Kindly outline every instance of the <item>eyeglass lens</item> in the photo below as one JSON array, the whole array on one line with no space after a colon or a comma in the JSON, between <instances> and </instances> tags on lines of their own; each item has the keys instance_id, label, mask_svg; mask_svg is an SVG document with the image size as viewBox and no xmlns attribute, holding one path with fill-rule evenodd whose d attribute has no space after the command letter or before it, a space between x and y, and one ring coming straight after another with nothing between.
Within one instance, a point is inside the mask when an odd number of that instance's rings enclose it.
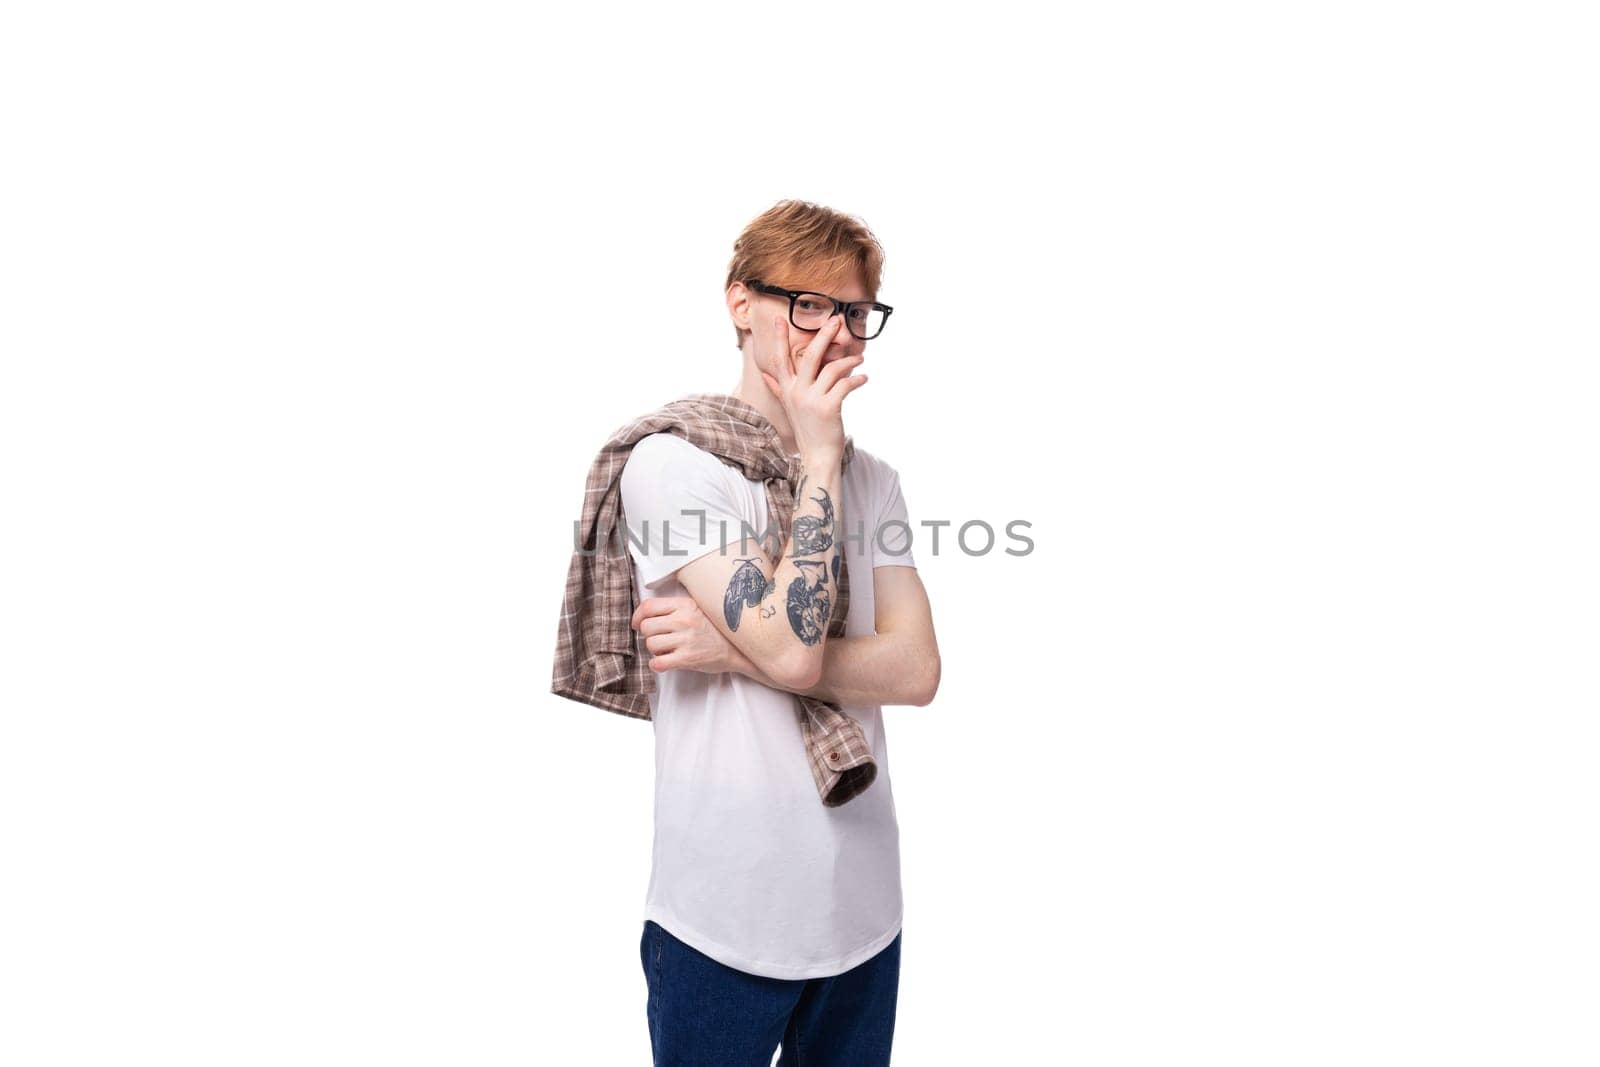
<instances>
[{"instance_id":1,"label":"eyeglass lens","mask_svg":"<svg viewBox=\"0 0 1600 1067\"><path fill-rule=\"evenodd\" d=\"M820 329L834 310L832 302L822 297L803 294L796 297L793 302L792 321L799 328L811 330ZM861 339L871 339L882 329L886 316L883 311L870 305L855 305L850 307L845 314L847 325L852 334Z\"/></svg>"}]
</instances>

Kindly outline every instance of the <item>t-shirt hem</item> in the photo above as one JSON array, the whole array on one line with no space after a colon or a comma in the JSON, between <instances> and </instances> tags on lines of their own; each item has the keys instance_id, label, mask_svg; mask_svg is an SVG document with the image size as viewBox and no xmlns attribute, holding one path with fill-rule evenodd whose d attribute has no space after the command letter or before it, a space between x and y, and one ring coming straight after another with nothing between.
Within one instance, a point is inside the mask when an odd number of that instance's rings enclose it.
<instances>
[{"instance_id":1,"label":"t-shirt hem","mask_svg":"<svg viewBox=\"0 0 1600 1067\"><path fill-rule=\"evenodd\" d=\"M668 909L658 904L647 903L642 918L655 922L677 938L715 961L744 972L763 977L794 980L832 977L849 970L871 958L890 944L902 928L903 912L897 916L887 932L876 937L865 945L845 955L831 960L815 961L798 966L753 959L704 936L682 921Z\"/></svg>"}]
</instances>

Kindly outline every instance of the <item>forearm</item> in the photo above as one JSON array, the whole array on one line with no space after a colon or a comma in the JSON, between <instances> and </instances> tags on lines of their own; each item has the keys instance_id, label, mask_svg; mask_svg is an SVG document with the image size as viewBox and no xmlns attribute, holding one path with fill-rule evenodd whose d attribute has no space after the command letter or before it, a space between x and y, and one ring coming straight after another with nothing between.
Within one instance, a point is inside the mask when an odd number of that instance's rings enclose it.
<instances>
[{"instance_id":1,"label":"forearm","mask_svg":"<svg viewBox=\"0 0 1600 1067\"><path fill-rule=\"evenodd\" d=\"M706 554L684 566L678 574L691 597L743 659L758 665L761 672L788 688L816 684L821 673L842 548L837 538L841 462L835 453L809 456L798 484L787 540L781 545L746 538L737 546L737 556L731 559L724 553ZM774 567L766 554L782 548Z\"/></svg>"},{"instance_id":2,"label":"forearm","mask_svg":"<svg viewBox=\"0 0 1600 1067\"><path fill-rule=\"evenodd\" d=\"M767 676L746 657L735 650L731 669L767 686L851 707L886 705L924 705L929 702L938 677L937 655L923 647L923 643L903 634L877 634L833 639L827 643L821 677L815 685L800 690L784 686Z\"/></svg>"},{"instance_id":3,"label":"forearm","mask_svg":"<svg viewBox=\"0 0 1600 1067\"><path fill-rule=\"evenodd\" d=\"M809 457L797 487L789 539L759 606L759 618L778 624L773 616L781 613L787 634L779 643L789 648L789 678L820 679L825 661L829 623L837 600L836 583L842 547L836 534L842 523L841 463L836 456ZM742 655L749 660L748 649Z\"/></svg>"}]
</instances>

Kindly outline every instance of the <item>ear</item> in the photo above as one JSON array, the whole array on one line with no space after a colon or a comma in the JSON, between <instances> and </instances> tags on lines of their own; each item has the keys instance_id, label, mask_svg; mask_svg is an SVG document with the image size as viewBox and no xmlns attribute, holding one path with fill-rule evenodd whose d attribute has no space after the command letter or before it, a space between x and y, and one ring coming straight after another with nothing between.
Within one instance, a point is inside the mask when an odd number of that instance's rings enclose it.
<instances>
[{"instance_id":1,"label":"ear","mask_svg":"<svg viewBox=\"0 0 1600 1067\"><path fill-rule=\"evenodd\" d=\"M751 292L742 282L735 281L728 288L725 299L731 318L737 329L744 330L751 330Z\"/></svg>"}]
</instances>

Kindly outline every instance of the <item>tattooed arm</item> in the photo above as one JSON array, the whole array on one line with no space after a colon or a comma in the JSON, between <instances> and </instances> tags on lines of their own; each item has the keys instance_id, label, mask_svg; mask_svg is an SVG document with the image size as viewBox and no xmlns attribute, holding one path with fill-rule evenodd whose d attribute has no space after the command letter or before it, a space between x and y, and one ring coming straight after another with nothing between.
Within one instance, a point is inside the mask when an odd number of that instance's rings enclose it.
<instances>
[{"instance_id":1,"label":"tattooed arm","mask_svg":"<svg viewBox=\"0 0 1600 1067\"><path fill-rule=\"evenodd\" d=\"M939 686L941 663L927 595L914 566L881 566L873 569L876 633L836 639L828 643L822 675L813 686L796 689L778 683L735 649L729 654L727 668L774 688L787 690L852 707L876 705L929 705Z\"/></svg>"},{"instance_id":2,"label":"tattooed arm","mask_svg":"<svg viewBox=\"0 0 1600 1067\"><path fill-rule=\"evenodd\" d=\"M790 538L775 569L754 537L742 546L737 540L720 552L707 553L677 571L680 582L703 613L750 664L783 689L803 688L816 684L822 673L827 629L831 616L842 547L837 538L842 527L840 457L832 453L819 453L805 460L805 474L797 488ZM647 639L672 629L655 611L661 605L646 599L634 616L635 625Z\"/></svg>"}]
</instances>

